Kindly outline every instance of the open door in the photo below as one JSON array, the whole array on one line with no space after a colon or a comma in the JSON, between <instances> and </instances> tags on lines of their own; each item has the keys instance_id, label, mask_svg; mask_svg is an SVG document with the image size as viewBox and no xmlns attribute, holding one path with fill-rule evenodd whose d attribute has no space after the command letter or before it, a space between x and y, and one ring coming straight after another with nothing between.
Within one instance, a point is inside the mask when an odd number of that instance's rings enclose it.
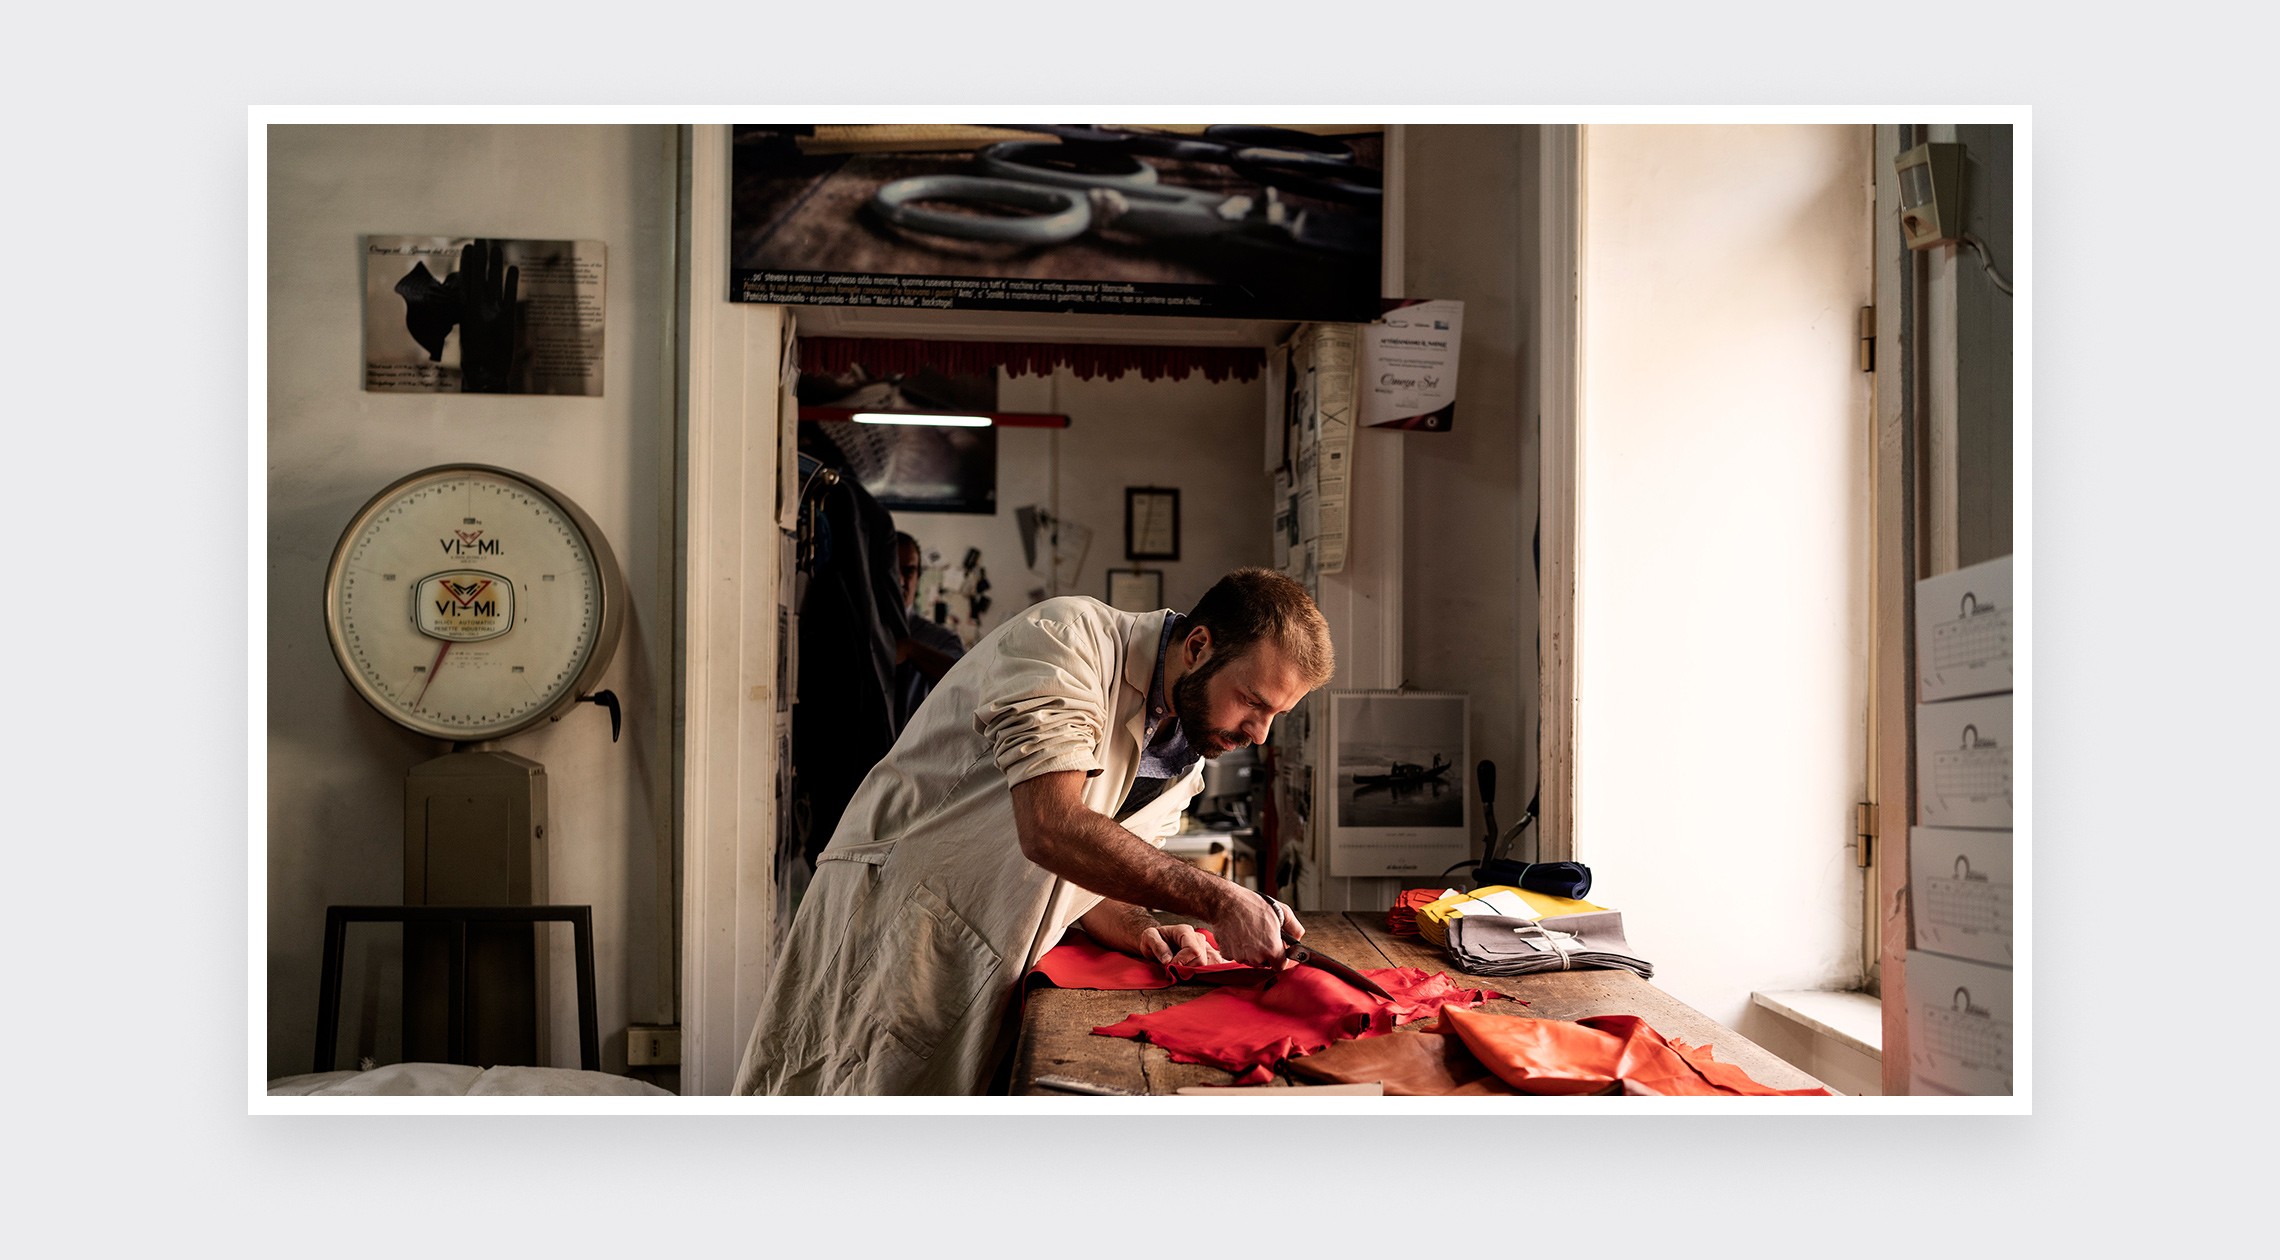
<instances>
[{"instance_id":1,"label":"open door","mask_svg":"<svg viewBox=\"0 0 2280 1260\"><path fill-rule=\"evenodd\" d=\"M1888 1096L1911 1092L1906 955L1915 946L1909 879L1909 828L1917 820L1915 583L2013 552L2012 124L1880 125L1875 128L1875 299L1873 314L1875 469L1870 801L1870 984L1881 997L1883 1089ZM1974 244L1909 247L1899 223L1902 192L1894 161L1904 152L1922 143L1960 144L1961 230Z\"/></svg>"}]
</instances>

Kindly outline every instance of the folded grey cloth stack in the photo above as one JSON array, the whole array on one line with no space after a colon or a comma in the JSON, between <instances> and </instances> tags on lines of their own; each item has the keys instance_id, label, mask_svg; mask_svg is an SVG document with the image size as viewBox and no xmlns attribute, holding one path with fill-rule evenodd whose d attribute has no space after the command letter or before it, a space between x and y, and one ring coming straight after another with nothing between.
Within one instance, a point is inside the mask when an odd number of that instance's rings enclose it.
<instances>
[{"instance_id":1,"label":"folded grey cloth stack","mask_svg":"<svg viewBox=\"0 0 2280 1260\"><path fill-rule=\"evenodd\" d=\"M1448 948L1454 962L1464 971L1478 975L1515 975L1575 969L1627 969L1646 979L1654 973L1651 963L1632 955L1625 939L1619 910L1548 917L1537 921L1494 915L1469 915L1452 918L1448 924Z\"/></svg>"}]
</instances>

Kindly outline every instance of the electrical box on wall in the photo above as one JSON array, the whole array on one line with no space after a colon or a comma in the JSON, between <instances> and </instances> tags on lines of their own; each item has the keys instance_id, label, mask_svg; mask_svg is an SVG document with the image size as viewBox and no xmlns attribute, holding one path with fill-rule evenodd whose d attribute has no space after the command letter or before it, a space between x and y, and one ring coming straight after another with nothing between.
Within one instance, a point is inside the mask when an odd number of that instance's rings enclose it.
<instances>
[{"instance_id":1,"label":"electrical box on wall","mask_svg":"<svg viewBox=\"0 0 2280 1260\"><path fill-rule=\"evenodd\" d=\"M652 1026L634 1025L627 1029L627 1062L629 1066L653 1066L678 1065L681 1060L682 1031L676 1026Z\"/></svg>"},{"instance_id":2,"label":"electrical box on wall","mask_svg":"<svg viewBox=\"0 0 2280 1260\"><path fill-rule=\"evenodd\" d=\"M1923 143L1896 156L1894 162L1899 184L1900 220L1909 249L1922 249L1958 241L1963 235L1961 200L1963 169L1963 145L1954 143Z\"/></svg>"}]
</instances>

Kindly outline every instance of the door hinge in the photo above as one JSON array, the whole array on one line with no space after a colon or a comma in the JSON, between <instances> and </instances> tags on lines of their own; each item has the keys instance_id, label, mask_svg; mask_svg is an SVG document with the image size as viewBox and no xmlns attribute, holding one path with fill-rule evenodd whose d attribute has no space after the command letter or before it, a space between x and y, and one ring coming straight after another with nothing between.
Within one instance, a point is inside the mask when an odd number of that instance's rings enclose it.
<instances>
[{"instance_id":1,"label":"door hinge","mask_svg":"<svg viewBox=\"0 0 2280 1260\"><path fill-rule=\"evenodd\" d=\"M1862 372L1874 372L1876 324L1875 309L1872 305L1860 308L1858 317L1859 339L1859 367Z\"/></svg>"},{"instance_id":2,"label":"door hinge","mask_svg":"<svg viewBox=\"0 0 2280 1260\"><path fill-rule=\"evenodd\" d=\"M1856 865L1864 868L1873 865L1874 845L1877 836L1876 807L1869 803L1856 803L1856 815L1854 841Z\"/></svg>"}]
</instances>

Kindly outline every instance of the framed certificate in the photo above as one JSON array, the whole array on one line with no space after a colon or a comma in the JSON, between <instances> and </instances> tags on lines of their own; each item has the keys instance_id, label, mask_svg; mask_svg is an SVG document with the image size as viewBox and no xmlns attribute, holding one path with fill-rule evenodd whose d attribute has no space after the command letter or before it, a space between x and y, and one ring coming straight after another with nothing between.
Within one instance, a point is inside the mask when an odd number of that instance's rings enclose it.
<instances>
[{"instance_id":1,"label":"framed certificate","mask_svg":"<svg viewBox=\"0 0 2280 1260\"><path fill-rule=\"evenodd\" d=\"M1149 612L1164 607L1162 592L1162 571L1153 569L1108 569L1106 603L1118 609L1131 612Z\"/></svg>"},{"instance_id":2,"label":"framed certificate","mask_svg":"<svg viewBox=\"0 0 2280 1260\"><path fill-rule=\"evenodd\" d=\"M1126 491L1125 531L1126 535L1126 558L1131 559L1178 560L1180 555L1179 511L1179 490L1175 488L1149 487L1128 487Z\"/></svg>"}]
</instances>

